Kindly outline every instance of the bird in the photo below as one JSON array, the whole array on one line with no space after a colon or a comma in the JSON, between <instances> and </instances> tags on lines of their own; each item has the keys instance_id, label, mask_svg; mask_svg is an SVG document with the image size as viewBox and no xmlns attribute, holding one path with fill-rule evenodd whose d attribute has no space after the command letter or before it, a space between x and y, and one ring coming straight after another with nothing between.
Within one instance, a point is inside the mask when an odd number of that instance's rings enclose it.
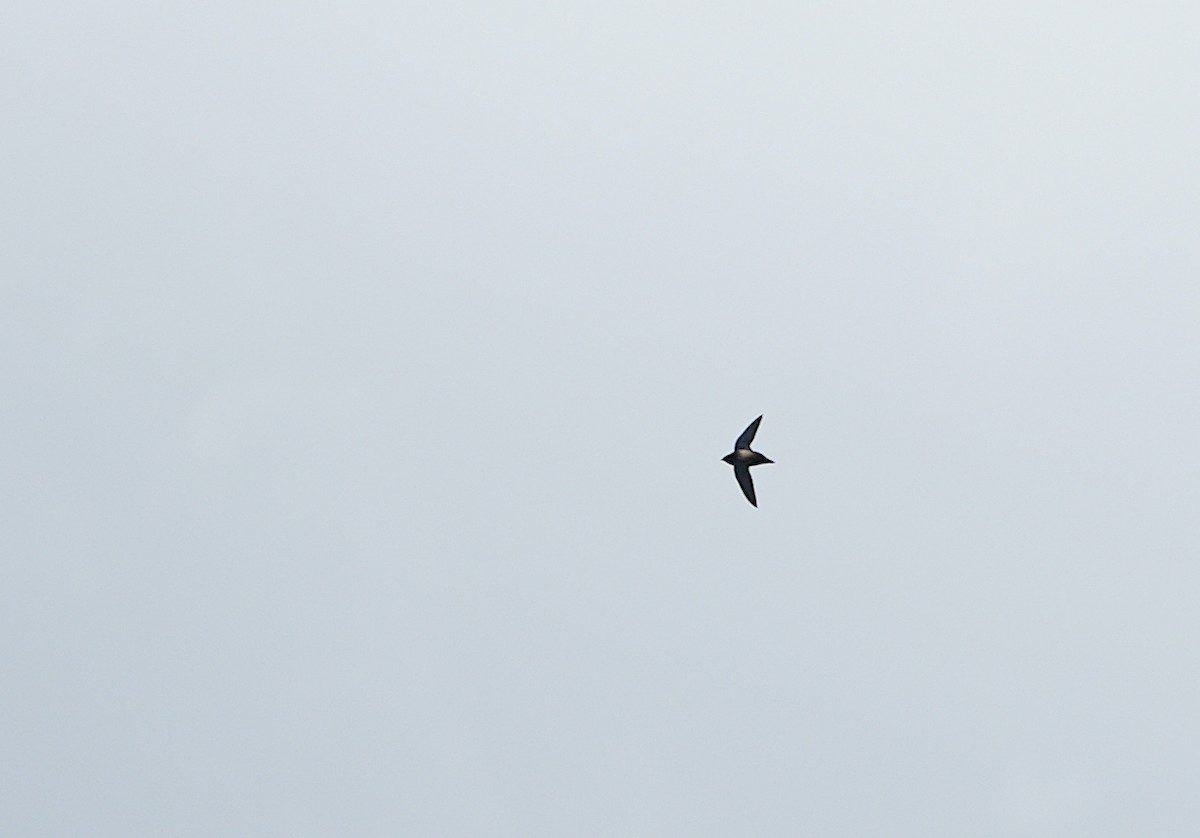
<instances>
[{"instance_id":1,"label":"bird","mask_svg":"<svg viewBox=\"0 0 1200 838\"><path fill-rule=\"evenodd\" d=\"M750 449L751 443L763 418L760 414L742 433L735 442L733 451L721 459L733 466L735 476L740 487L746 498L753 506L757 507L756 495L750 471L751 466L763 464L769 464L774 462L761 454Z\"/></svg>"}]
</instances>

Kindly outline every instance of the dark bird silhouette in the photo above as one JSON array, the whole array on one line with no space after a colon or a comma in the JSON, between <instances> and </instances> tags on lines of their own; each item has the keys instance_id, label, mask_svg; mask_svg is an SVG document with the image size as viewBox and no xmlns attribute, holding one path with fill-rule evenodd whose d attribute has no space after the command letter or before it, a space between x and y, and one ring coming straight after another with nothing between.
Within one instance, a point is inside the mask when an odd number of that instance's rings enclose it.
<instances>
[{"instance_id":1,"label":"dark bird silhouette","mask_svg":"<svg viewBox=\"0 0 1200 838\"><path fill-rule=\"evenodd\" d=\"M757 507L756 495L749 467L761 464L767 464L775 462L749 448L763 417L761 415L753 421L737 439L734 445L734 451L721 459L733 466L735 476L740 487L746 498L753 506Z\"/></svg>"}]
</instances>

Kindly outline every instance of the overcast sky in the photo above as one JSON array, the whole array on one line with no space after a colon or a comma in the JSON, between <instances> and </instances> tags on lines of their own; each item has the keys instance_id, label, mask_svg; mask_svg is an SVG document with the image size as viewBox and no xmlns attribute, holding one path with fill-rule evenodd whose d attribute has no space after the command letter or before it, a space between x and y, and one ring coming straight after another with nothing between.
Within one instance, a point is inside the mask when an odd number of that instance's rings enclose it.
<instances>
[{"instance_id":1,"label":"overcast sky","mask_svg":"<svg viewBox=\"0 0 1200 838\"><path fill-rule=\"evenodd\" d=\"M1187 3L692 3L78 2L13 4L0 14L3 114L0 184L0 461L0 832L9 836L315 836L830 836L896 838L1179 836L1200 835L1200 395L1200 17ZM746 503L721 455L759 413L758 510Z\"/></svg>"}]
</instances>

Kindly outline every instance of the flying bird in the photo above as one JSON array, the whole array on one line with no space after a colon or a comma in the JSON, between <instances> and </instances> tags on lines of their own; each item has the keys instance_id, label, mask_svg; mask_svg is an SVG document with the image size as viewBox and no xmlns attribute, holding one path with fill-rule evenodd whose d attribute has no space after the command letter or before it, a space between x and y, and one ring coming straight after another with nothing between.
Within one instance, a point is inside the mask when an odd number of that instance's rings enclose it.
<instances>
[{"instance_id":1,"label":"flying bird","mask_svg":"<svg viewBox=\"0 0 1200 838\"><path fill-rule=\"evenodd\" d=\"M757 507L756 495L749 467L761 464L767 464L775 462L749 448L763 417L761 415L753 421L737 439L734 445L734 451L721 459L733 466L735 476L740 487L746 498L753 506Z\"/></svg>"}]
</instances>

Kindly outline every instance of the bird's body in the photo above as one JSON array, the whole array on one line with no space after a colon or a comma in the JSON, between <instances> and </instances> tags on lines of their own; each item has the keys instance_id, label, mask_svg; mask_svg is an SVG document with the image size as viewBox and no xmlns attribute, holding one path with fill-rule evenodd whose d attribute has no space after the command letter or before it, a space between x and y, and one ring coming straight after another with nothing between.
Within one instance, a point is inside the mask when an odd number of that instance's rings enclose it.
<instances>
[{"instance_id":1,"label":"bird's body","mask_svg":"<svg viewBox=\"0 0 1200 838\"><path fill-rule=\"evenodd\" d=\"M749 468L755 465L774 463L761 454L750 449L750 445L753 440L763 416L756 418L735 441L734 451L722 458L726 462L733 466L736 479L746 498L753 506L757 507L756 494Z\"/></svg>"}]
</instances>

